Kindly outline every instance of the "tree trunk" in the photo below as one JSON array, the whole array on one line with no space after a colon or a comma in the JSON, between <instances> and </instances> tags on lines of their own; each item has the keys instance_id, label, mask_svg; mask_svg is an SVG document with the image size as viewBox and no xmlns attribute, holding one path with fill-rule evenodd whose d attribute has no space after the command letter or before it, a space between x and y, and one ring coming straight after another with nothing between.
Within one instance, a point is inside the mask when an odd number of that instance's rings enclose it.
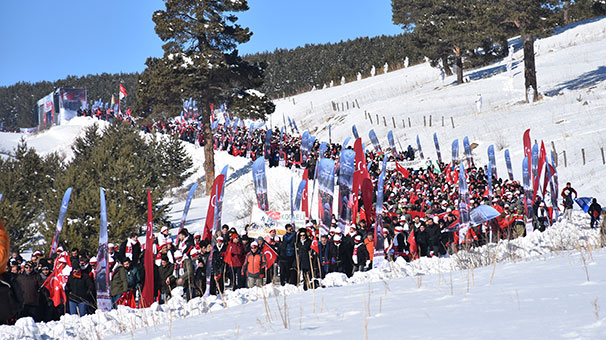
<instances>
[{"instance_id":1,"label":"tree trunk","mask_svg":"<svg viewBox=\"0 0 606 340\"><path fill-rule=\"evenodd\" d=\"M564 24L566 25L570 23L569 9L570 7L570 0L566 1L565 0L564 7L564 12L563 16Z\"/></svg>"},{"instance_id":2,"label":"tree trunk","mask_svg":"<svg viewBox=\"0 0 606 340\"><path fill-rule=\"evenodd\" d=\"M523 44L524 54L524 62L525 70L524 68L525 82L525 94L526 102L529 102L528 92L530 88L532 88L533 94L533 101L538 101L539 99L537 86L536 71L535 61L534 44L534 40L532 35L527 33L522 33Z\"/></svg>"},{"instance_id":3,"label":"tree trunk","mask_svg":"<svg viewBox=\"0 0 606 340\"><path fill-rule=\"evenodd\" d=\"M204 142L205 140L204 149L204 168L205 174L206 194L210 195L212 190L212 186L215 178L215 169L213 140L213 136L210 124L211 124L210 115L210 104L206 101L201 101L204 107L203 112L203 124Z\"/></svg>"},{"instance_id":4,"label":"tree trunk","mask_svg":"<svg viewBox=\"0 0 606 340\"><path fill-rule=\"evenodd\" d=\"M444 71L446 76L450 76L454 74L453 73L451 69L448 64L448 61L446 56L444 56L441 58Z\"/></svg>"},{"instance_id":5,"label":"tree trunk","mask_svg":"<svg viewBox=\"0 0 606 340\"><path fill-rule=\"evenodd\" d=\"M457 84L463 84L463 67L462 58L460 54L458 55L456 55L456 62L457 70L456 68L457 76Z\"/></svg>"}]
</instances>

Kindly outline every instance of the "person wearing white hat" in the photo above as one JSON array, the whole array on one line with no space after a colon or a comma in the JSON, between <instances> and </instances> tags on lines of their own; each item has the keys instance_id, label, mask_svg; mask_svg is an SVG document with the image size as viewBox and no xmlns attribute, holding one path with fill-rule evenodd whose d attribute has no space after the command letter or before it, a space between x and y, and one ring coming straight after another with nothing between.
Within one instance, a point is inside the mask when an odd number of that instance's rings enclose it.
<instances>
[{"instance_id":1,"label":"person wearing white hat","mask_svg":"<svg viewBox=\"0 0 606 340\"><path fill-rule=\"evenodd\" d=\"M161 247L168 243L169 238L170 240L169 230L167 226L163 226L159 234L157 234L157 239L159 247Z\"/></svg>"},{"instance_id":2,"label":"person wearing white hat","mask_svg":"<svg viewBox=\"0 0 606 340\"><path fill-rule=\"evenodd\" d=\"M362 242L362 236L357 234L354 238L354 247L352 257L353 266L354 272L362 271L361 272L366 271L370 263L370 256L364 242Z\"/></svg>"},{"instance_id":3,"label":"person wearing white hat","mask_svg":"<svg viewBox=\"0 0 606 340\"><path fill-rule=\"evenodd\" d=\"M264 274L266 267L266 263L264 255L259 251L259 245L256 240L251 243L251 250L246 256L244 263L241 270L242 271L242 275L246 275L247 281L247 287L250 288L257 286L258 287L262 287Z\"/></svg>"},{"instance_id":4,"label":"person wearing white hat","mask_svg":"<svg viewBox=\"0 0 606 340\"><path fill-rule=\"evenodd\" d=\"M195 268L194 268L192 260L185 254L179 250L174 251L175 265L175 269L172 276L167 279L169 284L175 284L178 286L182 286L184 290L183 293L183 297L187 300L194 298L196 294L194 283Z\"/></svg>"}]
</instances>

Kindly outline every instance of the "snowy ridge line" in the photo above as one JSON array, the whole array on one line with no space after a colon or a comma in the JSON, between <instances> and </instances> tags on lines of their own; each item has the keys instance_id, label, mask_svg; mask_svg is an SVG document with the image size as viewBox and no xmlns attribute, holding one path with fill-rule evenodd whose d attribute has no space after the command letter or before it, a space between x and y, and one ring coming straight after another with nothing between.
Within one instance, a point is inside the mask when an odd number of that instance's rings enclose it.
<instances>
[{"instance_id":1,"label":"snowy ridge line","mask_svg":"<svg viewBox=\"0 0 606 340\"><path fill-rule=\"evenodd\" d=\"M157 324L217 311L255 301L300 293L303 289L292 285L280 286L269 284L262 288L240 289L236 291L228 291L222 296L198 297L188 301L181 297L182 288L178 287L173 292L173 297L164 305L154 304L146 309L133 309L123 306L109 312L98 311L94 314L81 317L74 315L63 315L60 320L47 323L36 323L30 318L19 319L15 326L0 326L0 339L101 339L112 335L128 333L137 329L152 328ZM412 277L466 269L489 265L495 262L521 261L547 255L556 255L561 251L574 250L580 247L588 249L600 247L600 230L583 228L588 225L588 218L582 212L575 212L571 223L565 221L556 223L544 232L535 232L523 238L487 245L466 251L461 251L451 257L437 258L424 258L408 263L400 257L394 262L385 262L383 267L366 272L356 272L350 279L341 273L329 273L321 284L327 288L382 281L404 277Z\"/></svg>"}]
</instances>

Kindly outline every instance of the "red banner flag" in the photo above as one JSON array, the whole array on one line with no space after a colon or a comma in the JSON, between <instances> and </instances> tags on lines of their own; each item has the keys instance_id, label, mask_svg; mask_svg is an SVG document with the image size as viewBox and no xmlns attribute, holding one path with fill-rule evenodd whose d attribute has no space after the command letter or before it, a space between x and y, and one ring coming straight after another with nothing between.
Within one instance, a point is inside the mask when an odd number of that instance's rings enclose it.
<instances>
[{"instance_id":1,"label":"red banner flag","mask_svg":"<svg viewBox=\"0 0 606 340\"><path fill-rule=\"evenodd\" d=\"M365 212L367 219L367 228L370 227L373 214L372 213L372 205L373 201L374 187L371 180L365 177L362 182L362 195L364 206Z\"/></svg>"},{"instance_id":2,"label":"red banner flag","mask_svg":"<svg viewBox=\"0 0 606 340\"><path fill-rule=\"evenodd\" d=\"M212 231L214 223L215 215L215 208L221 194L225 175L221 174L215 178L212 189L208 207L203 236L203 240L212 240Z\"/></svg>"},{"instance_id":3,"label":"red banner flag","mask_svg":"<svg viewBox=\"0 0 606 340\"><path fill-rule=\"evenodd\" d=\"M403 167L399 165L397 161L394 160L396 169L399 172L405 177L403 178L408 178L410 174L410 172Z\"/></svg>"},{"instance_id":4,"label":"red banner flag","mask_svg":"<svg viewBox=\"0 0 606 340\"><path fill-rule=\"evenodd\" d=\"M64 289L72 269L71 261L67 252L62 252L56 260L52 273L46 280L43 285L50 293L50 299L52 300L55 307L67 301L66 295Z\"/></svg>"},{"instance_id":5,"label":"red banner flag","mask_svg":"<svg viewBox=\"0 0 606 340\"><path fill-rule=\"evenodd\" d=\"M264 243L263 250L263 254L265 258L267 264L267 268L269 268L276 262L278 255L267 243Z\"/></svg>"},{"instance_id":6,"label":"red banner flag","mask_svg":"<svg viewBox=\"0 0 606 340\"><path fill-rule=\"evenodd\" d=\"M414 234L414 229L412 229L410 234L408 238L409 248L409 250L411 254L411 258L413 259L417 259L419 258L418 253L418 248Z\"/></svg>"},{"instance_id":7,"label":"red banner flag","mask_svg":"<svg viewBox=\"0 0 606 340\"><path fill-rule=\"evenodd\" d=\"M361 138L359 138L355 141L354 146L354 150L356 154L355 157L355 171L362 171L362 177L365 178L370 178L367 168L366 160L362 146L362 142ZM355 188L354 186L354 190L355 192Z\"/></svg>"},{"instance_id":8,"label":"red banner flag","mask_svg":"<svg viewBox=\"0 0 606 340\"><path fill-rule=\"evenodd\" d=\"M304 171L302 179L306 180L305 189L303 190L302 197L301 210L305 212L307 218L309 218L308 199L308 185L309 181L308 176L308 171L307 167Z\"/></svg>"},{"instance_id":9,"label":"red banner flag","mask_svg":"<svg viewBox=\"0 0 606 340\"><path fill-rule=\"evenodd\" d=\"M358 212L359 189L361 185L362 177L362 172L360 171L354 171L353 178L353 191L352 198L353 202L352 215L352 223L356 225Z\"/></svg>"},{"instance_id":10,"label":"red banner flag","mask_svg":"<svg viewBox=\"0 0 606 340\"><path fill-rule=\"evenodd\" d=\"M150 306L154 301L154 265L153 242L153 208L151 194L149 190L147 191L148 205L147 225L144 260L145 274L145 284L144 284L139 305L140 308L145 308Z\"/></svg>"},{"instance_id":11,"label":"red banner flag","mask_svg":"<svg viewBox=\"0 0 606 340\"><path fill-rule=\"evenodd\" d=\"M530 136L530 129L528 129L524 132L523 138L524 154L526 158L527 156L528 165L528 169L532 175L532 171L530 171L532 168L532 148Z\"/></svg>"}]
</instances>

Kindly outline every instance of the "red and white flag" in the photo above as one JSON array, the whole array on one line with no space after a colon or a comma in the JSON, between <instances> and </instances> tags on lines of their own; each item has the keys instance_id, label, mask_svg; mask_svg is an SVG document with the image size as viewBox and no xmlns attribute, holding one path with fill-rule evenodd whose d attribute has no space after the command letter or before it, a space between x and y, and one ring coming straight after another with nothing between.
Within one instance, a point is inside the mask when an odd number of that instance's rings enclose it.
<instances>
[{"instance_id":1,"label":"red and white flag","mask_svg":"<svg viewBox=\"0 0 606 340\"><path fill-rule=\"evenodd\" d=\"M266 243L264 243L263 250L263 254L265 258L267 264L267 268L269 268L274 264L277 259L277 253Z\"/></svg>"},{"instance_id":2,"label":"red and white flag","mask_svg":"<svg viewBox=\"0 0 606 340\"><path fill-rule=\"evenodd\" d=\"M122 84L120 84L119 95L119 99L121 100L128 95L127 94L127 93L125 89Z\"/></svg>"},{"instance_id":3,"label":"red and white flag","mask_svg":"<svg viewBox=\"0 0 606 340\"><path fill-rule=\"evenodd\" d=\"M52 300L55 307L67 301L65 291L64 289L72 269L71 261L67 252L62 252L56 260L53 271L44 283L43 286L49 290L50 294L50 299Z\"/></svg>"}]
</instances>

